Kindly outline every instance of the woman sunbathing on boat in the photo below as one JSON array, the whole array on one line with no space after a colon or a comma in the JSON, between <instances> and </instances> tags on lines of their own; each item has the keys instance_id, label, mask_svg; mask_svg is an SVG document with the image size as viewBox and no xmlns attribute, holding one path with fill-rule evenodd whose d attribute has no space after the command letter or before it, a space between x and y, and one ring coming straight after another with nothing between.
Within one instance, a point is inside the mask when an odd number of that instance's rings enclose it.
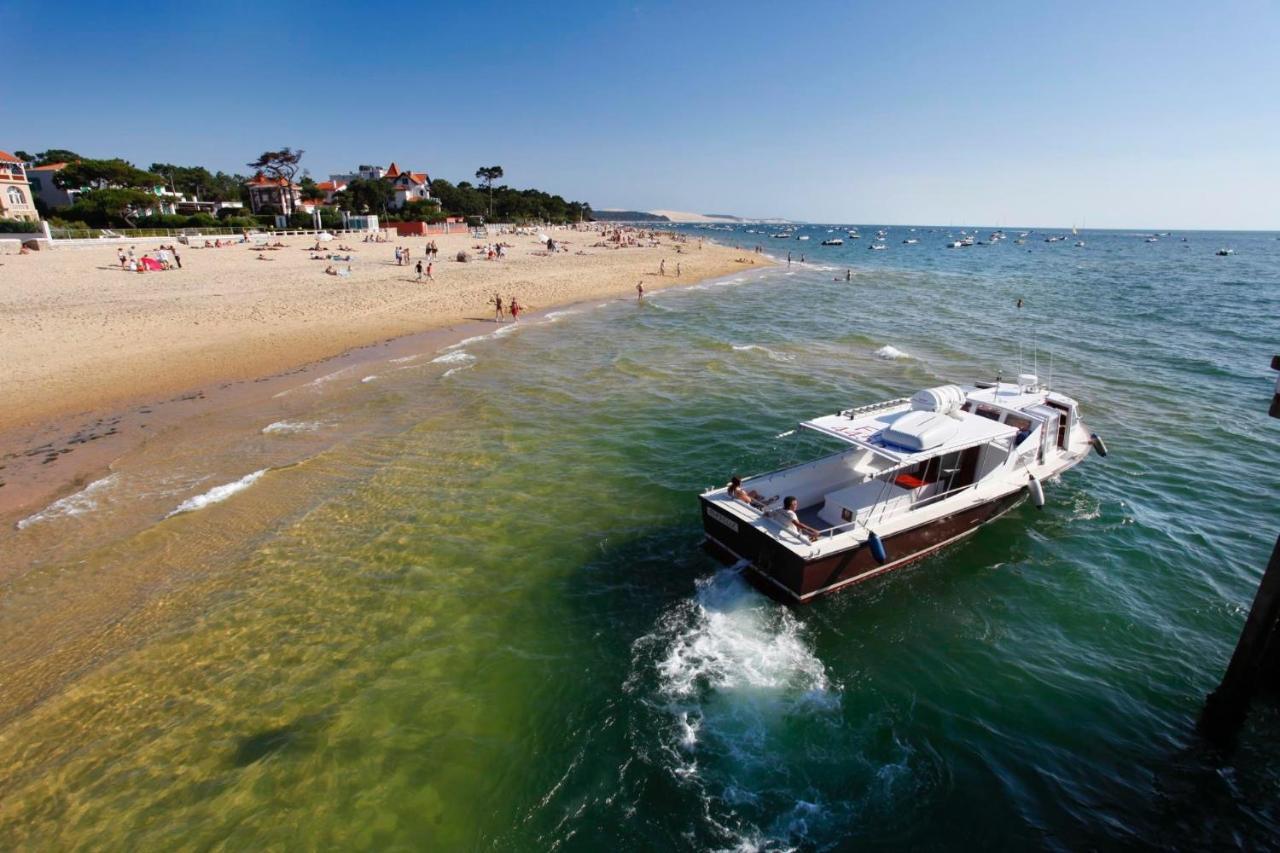
<instances>
[{"instance_id":1,"label":"woman sunbathing on boat","mask_svg":"<svg viewBox=\"0 0 1280 853\"><path fill-rule=\"evenodd\" d=\"M758 492L754 490L748 491L742 488L741 479L738 475L733 475L726 490L731 497L746 503L757 509L761 509L778 499L776 495L766 499Z\"/></svg>"}]
</instances>

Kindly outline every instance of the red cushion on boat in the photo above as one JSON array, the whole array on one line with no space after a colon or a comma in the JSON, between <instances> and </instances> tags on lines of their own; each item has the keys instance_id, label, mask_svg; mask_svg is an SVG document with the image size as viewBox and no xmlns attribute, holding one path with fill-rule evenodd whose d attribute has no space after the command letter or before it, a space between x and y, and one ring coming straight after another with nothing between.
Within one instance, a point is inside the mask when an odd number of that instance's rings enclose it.
<instances>
[{"instance_id":1,"label":"red cushion on boat","mask_svg":"<svg viewBox=\"0 0 1280 853\"><path fill-rule=\"evenodd\" d=\"M907 473L901 473L895 479L895 483L900 487L906 489L915 489L927 485L924 481L914 475Z\"/></svg>"}]
</instances>

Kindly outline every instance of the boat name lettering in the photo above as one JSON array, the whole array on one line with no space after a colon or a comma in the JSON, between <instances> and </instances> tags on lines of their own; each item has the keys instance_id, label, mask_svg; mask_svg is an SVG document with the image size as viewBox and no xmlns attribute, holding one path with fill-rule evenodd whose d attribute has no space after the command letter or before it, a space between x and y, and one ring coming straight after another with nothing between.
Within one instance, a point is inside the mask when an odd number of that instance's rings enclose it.
<instances>
[{"instance_id":1,"label":"boat name lettering","mask_svg":"<svg viewBox=\"0 0 1280 853\"><path fill-rule=\"evenodd\" d=\"M709 507L706 510L707 516L734 531L738 533L738 526L736 522L727 516Z\"/></svg>"}]
</instances>

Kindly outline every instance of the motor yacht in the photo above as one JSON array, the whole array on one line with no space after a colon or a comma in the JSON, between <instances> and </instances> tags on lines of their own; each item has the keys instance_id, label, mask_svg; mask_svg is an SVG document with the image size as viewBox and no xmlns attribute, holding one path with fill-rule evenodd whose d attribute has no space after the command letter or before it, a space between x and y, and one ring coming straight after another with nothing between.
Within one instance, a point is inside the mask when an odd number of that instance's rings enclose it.
<instances>
[{"instance_id":1,"label":"motor yacht","mask_svg":"<svg viewBox=\"0 0 1280 853\"><path fill-rule=\"evenodd\" d=\"M725 560L741 562L748 577L764 591L786 602L803 603L913 562L975 532L981 526L1005 515L1030 496L1038 507L1045 505L1044 484L1073 467L1095 449L1105 457L1106 446L1084 426L1076 400L1045 388L1033 374L1020 374L1015 382L985 382L966 387L947 385L922 390L913 396L845 410L800 423L800 427L838 443L840 448L826 457L743 479L740 497L723 487L708 489L699 496L707 546ZM799 529L784 507L788 497L795 497L794 515L804 527Z\"/></svg>"}]
</instances>

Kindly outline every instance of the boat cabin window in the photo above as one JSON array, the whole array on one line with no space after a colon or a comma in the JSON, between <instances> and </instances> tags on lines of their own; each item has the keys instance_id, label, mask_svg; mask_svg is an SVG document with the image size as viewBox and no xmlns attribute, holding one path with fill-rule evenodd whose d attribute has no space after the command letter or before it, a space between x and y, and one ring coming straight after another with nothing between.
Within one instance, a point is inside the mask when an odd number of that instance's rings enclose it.
<instances>
[{"instance_id":1,"label":"boat cabin window","mask_svg":"<svg viewBox=\"0 0 1280 853\"><path fill-rule=\"evenodd\" d=\"M1014 442L1015 446L1019 445L1031 434L1033 423L1030 419L1014 413L1009 413L1004 420L1006 424L1015 428L1018 432Z\"/></svg>"},{"instance_id":2,"label":"boat cabin window","mask_svg":"<svg viewBox=\"0 0 1280 853\"><path fill-rule=\"evenodd\" d=\"M911 467L897 473L894 477L894 483L901 488L912 490L937 482L942 467L941 462L946 457L933 457L922 461Z\"/></svg>"},{"instance_id":3,"label":"boat cabin window","mask_svg":"<svg viewBox=\"0 0 1280 853\"><path fill-rule=\"evenodd\" d=\"M1002 414L1002 410L983 404L977 404L971 411L977 415L995 421L999 421Z\"/></svg>"},{"instance_id":4,"label":"boat cabin window","mask_svg":"<svg viewBox=\"0 0 1280 853\"><path fill-rule=\"evenodd\" d=\"M923 489L916 493L914 506L918 508L943 498L962 488L972 485L977 478L979 465L985 445L980 445L928 459L896 475L894 481L897 486L910 490ZM922 489L935 484L936 488Z\"/></svg>"}]
</instances>

